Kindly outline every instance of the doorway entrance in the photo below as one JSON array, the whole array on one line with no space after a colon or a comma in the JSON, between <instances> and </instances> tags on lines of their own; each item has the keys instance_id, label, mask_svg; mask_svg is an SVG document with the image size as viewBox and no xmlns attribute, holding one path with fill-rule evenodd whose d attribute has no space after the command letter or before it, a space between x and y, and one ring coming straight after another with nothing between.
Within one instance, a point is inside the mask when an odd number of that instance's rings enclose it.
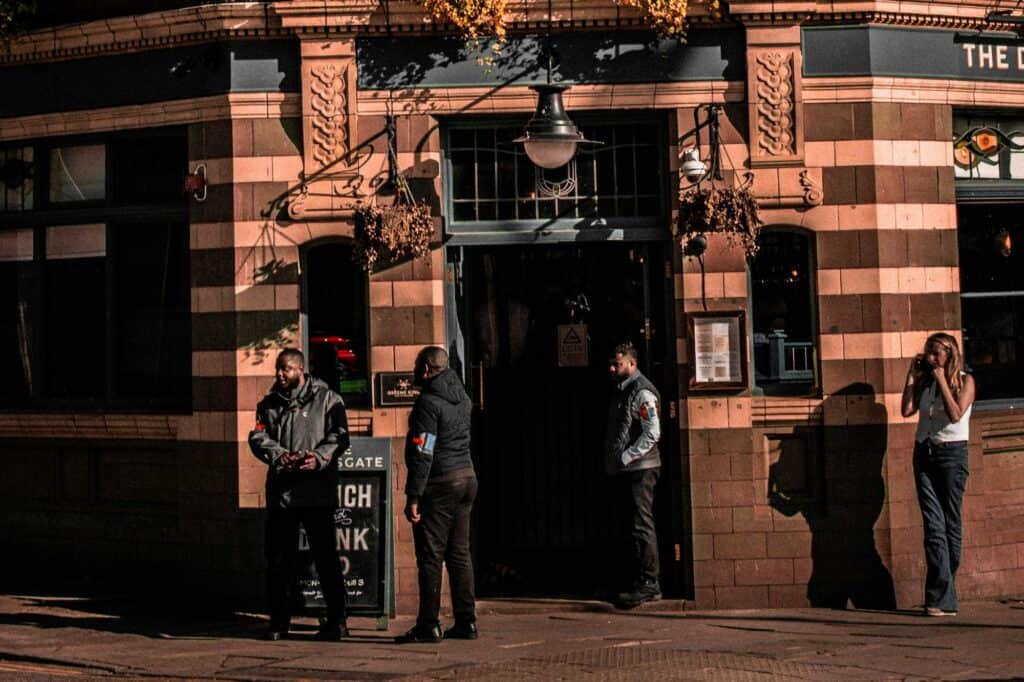
<instances>
[{"instance_id":1,"label":"doorway entrance","mask_svg":"<svg viewBox=\"0 0 1024 682\"><path fill-rule=\"evenodd\" d=\"M678 424L669 413L676 387L671 283L662 246L656 243L595 243L565 245L452 247L449 252L457 321L450 337L456 369L461 369L474 403L473 455L481 487L474 513L474 557L481 596L547 595L592 597L625 585L629 553L625 540L628 520L616 505L612 482L604 473L603 445L611 383L606 365L614 345L630 340L638 349L640 368L663 392L663 472L656 495L656 515L662 558L663 590L679 593L686 581L679 549L684 523L678 455Z\"/></svg>"}]
</instances>

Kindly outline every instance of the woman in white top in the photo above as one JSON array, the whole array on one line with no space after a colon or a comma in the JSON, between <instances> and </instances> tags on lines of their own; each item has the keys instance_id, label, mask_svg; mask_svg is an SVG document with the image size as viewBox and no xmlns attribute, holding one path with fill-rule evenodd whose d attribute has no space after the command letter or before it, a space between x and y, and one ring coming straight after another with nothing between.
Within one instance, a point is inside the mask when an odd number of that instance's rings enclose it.
<instances>
[{"instance_id":1,"label":"woman in white top","mask_svg":"<svg viewBox=\"0 0 1024 682\"><path fill-rule=\"evenodd\" d=\"M923 519L925 556L927 565L924 611L929 616L955 615L959 608L954 580L960 561L962 541L961 504L968 475L969 419L975 395L974 378L963 371L962 357L956 339L948 334L936 333L928 338L923 353L916 356L909 369L902 397L902 415L907 418L919 412L913 459L916 488Z\"/></svg>"}]
</instances>

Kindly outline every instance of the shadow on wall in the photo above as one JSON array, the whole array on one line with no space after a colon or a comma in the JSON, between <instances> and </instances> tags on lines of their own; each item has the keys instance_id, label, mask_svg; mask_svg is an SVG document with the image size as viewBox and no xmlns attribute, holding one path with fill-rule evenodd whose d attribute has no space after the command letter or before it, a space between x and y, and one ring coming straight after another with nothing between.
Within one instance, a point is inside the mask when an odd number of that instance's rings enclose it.
<instances>
[{"instance_id":1,"label":"shadow on wall","mask_svg":"<svg viewBox=\"0 0 1024 682\"><path fill-rule=\"evenodd\" d=\"M846 415L853 424L797 428L792 436L779 440L777 460L769 467L769 504L787 517L802 513L812 533L811 550L812 570L806 594L812 606L845 609L848 603L859 609L894 610L896 605L893 581L877 550L873 529L882 511L885 495L882 467L887 445L887 413L884 405L876 401L873 387L865 383L854 383L833 394L822 403L820 416L837 414Z\"/></svg>"}]
</instances>

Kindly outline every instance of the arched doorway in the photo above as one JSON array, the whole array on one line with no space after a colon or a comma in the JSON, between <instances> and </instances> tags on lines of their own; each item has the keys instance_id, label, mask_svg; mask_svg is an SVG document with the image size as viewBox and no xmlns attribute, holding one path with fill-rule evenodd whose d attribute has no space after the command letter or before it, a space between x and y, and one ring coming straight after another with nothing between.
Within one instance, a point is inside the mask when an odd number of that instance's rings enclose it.
<instances>
[{"instance_id":1,"label":"arched doorway","mask_svg":"<svg viewBox=\"0 0 1024 682\"><path fill-rule=\"evenodd\" d=\"M353 262L351 241L330 240L316 242L304 248L302 256L302 297L303 345L306 351L310 373L324 381L343 396L349 407L370 407L367 322L368 300L366 274Z\"/></svg>"}]
</instances>

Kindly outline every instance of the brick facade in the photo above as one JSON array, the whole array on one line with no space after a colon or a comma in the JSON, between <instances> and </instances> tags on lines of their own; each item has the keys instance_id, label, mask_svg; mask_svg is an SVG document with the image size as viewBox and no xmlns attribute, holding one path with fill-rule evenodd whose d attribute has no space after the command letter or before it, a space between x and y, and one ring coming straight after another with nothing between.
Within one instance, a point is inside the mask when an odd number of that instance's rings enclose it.
<instances>
[{"instance_id":1,"label":"brick facade","mask_svg":"<svg viewBox=\"0 0 1024 682\"><path fill-rule=\"evenodd\" d=\"M811 398L766 398L747 391L689 392L686 314L703 310L751 310L748 266L742 252L713 234L702 266L673 249L680 452L662 453L683 470L689 507L672 510L690 526L693 600L701 609L818 605L910 606L921 603L924 570L920 521L911 469L914 421L900 417L899 404L907 364L931 331L961 332L957 221L951 140L954 108L986 102L1024 109L1024 85L897 78L809 78L801 73L800 28L784 10L731 2L748 29L747 81L681 81L651 84L590 83L576 86L565 96L568 110L657 109L670 121L670 172L675 178L683 145L677 138L692 127L695 106L722 104L722 145L734 176L751 169L768 228L798 228L813 238L821 395ZM270 384L277 350L303 342L301 253L312 244L352 240L352 206L372 198L388 171L386 117L394 114L398 169L443 225L441 120L446 116L530 113L536 97L524 86L360 89L355 84L355 36L380 24L352 4L333 3L338 34L319 33L324 12L306 13L301 2L285 4L272 30L295 34L301 65L301 92L229 93L194 100L0 118L0 142L166 125L188 125L188 167L206 166L209 198L190 202L192 405L188 414L1 413L2 454L16 463L0 485L4 515L0 535L26 558L14 567L27 575L54 561L102 576L179 575L182 588L253 600L262 592L263 465L251 456L245 441L257 402ZM977 411L972 426L960 591L965 598L1015 593L1024 589L1024 422L1011 411ZM397 264L368 276L370 372L409 370L422 345L446 345L446 268L440 234L429 258ZM166 41L192 41L197 27L177 13L162 22L118 23L15 41L12 63L151 49ZM399 609L408 613L416 601L416 580L410 528L402 516L402 442L409 409L373 407L349 415L357 433L392 439L396 590ZM330 77L338 92L337 134L317 147L313 81ZM635 27L639 18L594 1L575 14L582 30L618 15L623 28ZM230 34L234 10L259 23L269 20L241 9L205 8L206 19ZM777 103L757 82L788 72L788 102ZM780 110L789 122L766 139L758 122ZM411 9L397 20L413 28L423 17ZM764 24L774 11L786 15L778 27ZM772 495L782 481L795 496Z\"/></svg>"}]
</instances>

